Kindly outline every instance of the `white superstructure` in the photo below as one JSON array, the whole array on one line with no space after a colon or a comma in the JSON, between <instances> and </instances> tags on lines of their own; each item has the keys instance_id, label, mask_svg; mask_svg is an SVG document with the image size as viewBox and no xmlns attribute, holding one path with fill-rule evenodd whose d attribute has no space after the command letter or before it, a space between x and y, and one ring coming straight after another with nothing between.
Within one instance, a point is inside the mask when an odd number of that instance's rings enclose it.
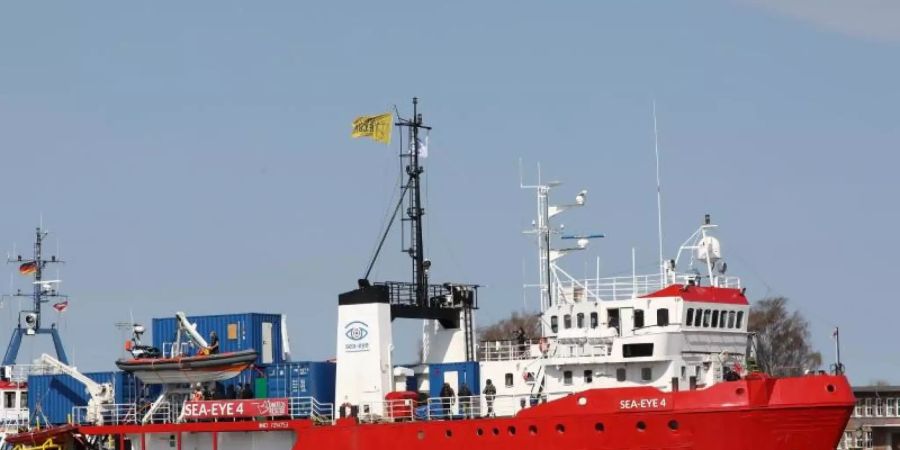
<instances>
[{"instance_id":1,"label":"white superstructure","mask_svg":"<svg viewBox=\"0 0 900 450\"><path fill-rule=\"evenodd\" d=\"M587 191L580 191L572 204L552 205L548 194L559 183L522 186L537 191L538 214L529 233L537 236L541 305L540 317L542 336L531 336L528 340L480 341L477 349L481 390L490 379L499 396L518 398L522 406L556 396L588 389L647 385L667 391L703 388L744 372L748 341L747 326L748 305L738 277L726 276L720 243L714 235L716 228L707 217L697 231L681 245L675 259L662 262L658 273L623 277L576 279L557 264L568 253L586 248L591 239L604 237L600 234L565 236L550 223L552 218L568 209L585 206ZM427 326L423 341L425 355L433 355L434 335ZM553 243L558 237L563 242L576 242L573 246L554 248ZM439 360L428 358L427 363L461 361L457 358ZM454 353L446 349L448 340L440 340L442 352Z\"/></svg>"}]
</instances>

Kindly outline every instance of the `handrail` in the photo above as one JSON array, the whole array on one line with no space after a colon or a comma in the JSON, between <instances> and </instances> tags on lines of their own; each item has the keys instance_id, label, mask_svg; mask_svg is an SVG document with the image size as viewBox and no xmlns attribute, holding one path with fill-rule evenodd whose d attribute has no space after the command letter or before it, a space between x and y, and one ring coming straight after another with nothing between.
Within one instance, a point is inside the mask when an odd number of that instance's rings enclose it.
<instances>
[{"instance_id":1,"label":"handrail","mask_svg":"<svg viewBox=\"0 0 900 450\"><path fill-rule=\"evenodd\" d=\"M410 399L403 399L368 402L358 405L357 417L360 423L375 423L438 420L467 419L486 417L510 417L525 409L570 395L569 391L548 393L509 395L483 395L452 397L431 397L423 403ZM291 397L289 401L289 410L287 416L293 419L309 419L319 424L334 424L334 404L319 402L313 397ZM125 403L101 405L102 425L126 425L140 424L148 404ZM172 404L166 400L154 413L149 423L157 424L180 423L183 404ZM88 406L73 407L72 414L73 423L80 425L94 425L95 423L88 420ZM251 418L236 418L227 420L254 420Z\"/></svg>"},{"instance_id":2,"label":"handrail","mask_svg":"<svg viewBox=\"0 0 900 450\"><path fill-rule=\"evenodd\" d=\"M427 399L427 420L443 420L466 419L485 417L510 417L525 409L570 395L570 392L554 392L552 393L509 395L487 395L452 397L434 397Z\"/></svg>"},{"instance_id":3,"label":"handrail","mask_svg":"<svg viewBox=\"0 0 900 450\"><path fill-rule=\"evenodd\" d=\"M514 341L483 341L478 343L477 352L480 361L500 361L536 359L541 358L598 357L610 356L612 349L612 338L589 338L549 337L538 340L529 340L522 343Z\"/></svg>"},{"instance_id":4,"label":"handrail","mask_svg":"<svg viewBox=\"0 0 900 450\"><path fill-rule=\"evenodd\" d=\"M308 418L318 423L334 423L334 404L320 402L311 397L290 397L288 400L289 408L287 416L293 419ZM149 403L122 403L120 404L104 404L99 407L99 414L104 425L114 425L139 424L149 407ZM185 404L173 404L168 401L163 401L150 418L148 423L175 423L183 421L182 412ZM97 423L89 419L88 406L77 406L72 409L72 419L75 424L90 425Z\"/></svg>"},{"instance_id":5,"label":"handrail","mask_svg":"<svg viewBox=\"0 0 900 450\"><path fill-rule=\"evenodd\" d=\"M602 278L570 279L560 280L556 285L557 296L561 301L570 302L576 302L588 299L596 301L603 300L626 300L649 294L662 289L672 284L680 284L685 285L699 283L700 277L694 273L672 273L664 275L659 273L628 276L610 277ZM741 279L736 276L717 275L713 277L712 284L717 287L741 289Z\"/></svg>"},{"instance_id":6,"label":"handrail","mask_svg":"<svg viewBox=\"0 0 900 450\"><path fill-rule=\"evenodd\" d=\"M540 345L540 340L533 339L520 342L514 340L486 341L479 342L477 348L478 359L481 361L502 361L518 359L534 359L541 356Z\"/></svg>"}]
</instances>

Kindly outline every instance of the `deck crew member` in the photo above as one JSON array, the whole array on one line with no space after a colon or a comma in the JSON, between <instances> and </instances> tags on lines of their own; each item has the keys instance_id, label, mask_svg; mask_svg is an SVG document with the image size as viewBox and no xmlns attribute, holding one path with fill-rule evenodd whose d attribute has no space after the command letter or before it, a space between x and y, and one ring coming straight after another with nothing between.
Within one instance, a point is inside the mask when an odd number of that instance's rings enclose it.
<instances>
[{"instance_id":1,"label":"deck crew member","mask_svg":"<svg viewBox=\"0 0 900 450\"><path fill-rule=\"evenodd\" d=\"M466 419L474 417L473 410L473 400L472 398L473 394L469 388L467 384L463 383L459 388L459 396L460 412Z\"/></svg>"},{"instance_id":2,"label":"deck crew member","mask_svg":"<svg viewBox=\"0 0 900 450\"><path fill-rule=\"evenodd\" d=\"M208 354L219 354L219 339L215 331L210 331L210 340L208 349Z\"/></svg>"},{"instance_id":3,"label":"deck crew member","mask_svg":"<svg viewBox=\"0 0 900 450\"><path fill-rule=\"evenodd\" d=\"M192 393L191 400L194 401L200 401L204 400L204 395L202 385L199 383L197 383L193 392Z\"/></svg>"},{"instance_id":4,"label":"deck crew member","mask_svg":"<svg viewBox=\"0 0 900 450\"><path fill-rule=\"evenodd\" d=\"M491 379L487 379L486 384L483 390L483 393L485 397L487 408L487 414L490 418L490 416L494 416L493 405L496 393L496 388L493 384Z\"/></svg>"},{"instance_id":5,"label":"deck crew member","mask_svg":"<svg viewBox=\"0 0 900 450\"><path fill-rule=\"evenodd\" d=\"M522 357L525 355L527 347L526 343L527 341L526 334L523 328L519 327L515 333L515 339L517 346L518 353L518 357Z\"/></svg>"},{"instance_id":6,"label":"deck crew member","mask_svg":"<svg viewBox=\"0 0 900 450\"><path fill-rule=\"evenodd\" d=\"M442 414L444 417L448 417L452 415L451 407L454 402L455 393L454 391L448 382L445 382L440 392L441 401L442 409Z\"/></svg>"}]
</instances>

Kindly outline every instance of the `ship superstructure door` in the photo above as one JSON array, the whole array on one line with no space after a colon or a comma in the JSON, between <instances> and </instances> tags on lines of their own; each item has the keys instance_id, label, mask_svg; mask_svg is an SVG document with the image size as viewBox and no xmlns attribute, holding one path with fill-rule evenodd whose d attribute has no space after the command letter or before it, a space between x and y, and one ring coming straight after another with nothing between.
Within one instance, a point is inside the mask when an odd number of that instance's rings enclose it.
<instances>
[{"instance_id":1,"label":"ship superstructure door","mask_svg":"<svg viewBox=\"0 0 900 450\"><path fill-rule=\"evenodd\" d=\"M262 336L261 343L261 356L263 364L270 364L274 362L273 339L273 324L270 322L262 322L261 327L261 332Z\"/></svg>"},{"instance_id":2,"label":"ship superstructure door","mask_svg":"<svg viewBox=\"0 0 900 450\"><path fill-rule=\"evenodd\" d=\"M624 307L619 309L620 332L620 336L629 336L633 335L634 325L634 309L630 307Z\"/></svg>"}]
</instances>

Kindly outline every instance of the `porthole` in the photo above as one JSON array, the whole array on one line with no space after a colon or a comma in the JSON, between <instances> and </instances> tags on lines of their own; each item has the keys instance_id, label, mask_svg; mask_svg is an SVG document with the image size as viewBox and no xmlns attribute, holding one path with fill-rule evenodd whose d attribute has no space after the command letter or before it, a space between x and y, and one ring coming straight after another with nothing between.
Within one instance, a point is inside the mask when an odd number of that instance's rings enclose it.
<instances>
[{"instance_id":1,"label":"porthole","mask_svg":"<svg viewBox=\"0 0 900 450\"><path fill-rule=\"evenodd\" d=\"M644 431L646 430L646 426L645 422L641 421L638 421L636 425L638 431Z\"/></svg>"},{"instance_id":2,"label":"porthole","mask_svg":"<svg viewBox=\"0 0 900 450\"><path fill-rule=\"evenodd\" d=\"M510 436L514 436L516 433L516 427L513 426L509 426L508 429L508 433Z\"/></svg>"},{"instance_id":3,"label":"porthole","mask_svg":"<svg viewBox=\"0 0 900 450\"><path fill-rule=\"evenodd\" d=\"M537 435L538 431L537 427L534 425L530 425L529 428L529 433L532 435Z\"/></svg>"},{"instance_id":4,"label":"porthole","mask_svg":"<svg viewBox=\"0 0 900 450\"><path fill-rule=\"evenodd\" d=\"M605 431L605 427L603 423L601 422L596 422L594 427L596 432L601 432Z\"/></svg>"},{"instance_id":5,"label":"porthole","mask_svg":"<svg viewBox=\"0 0 900 450\"><path fill-rule=\"evenodd\" d=\"M476 433L479 436L483 436L484 432L482 428L477 428Z\"/></svg>"},{"instance_id":6,"label":"porthole","mask_svg":"<svg viewBox=\"0 0 900 450\"><path fill-rule=\"evenodd\" d=\"M668 426L670 430L674 431L678 430L679 426L679 422L678 421L673 419L668 422Z\"/></svg>"},{"instance_id":7,"label":"porthole","mask_svg":"<svg viewBox=\"0 0 900 450\"><path fill-rule=\"evenodd\" d=\"M565 426L562 424L557 424L556 427L556 431L561 434L565 433Z\"/></svg>"},{"instance_id":8,"label":"porthole","mask_svg":"<svg viewBox=\"0 0 900 450\"><path fill-rule=\"evenodd\" d=\"M497 436L501 433L500 432L499 428L494 427L492 430L493 435Z\"/></svg>"},{"instance_id":9,"label":"porthole","mask_svg":"<svg viewBox=\"0 0 900 450\"><path fill-rule=\"evenodd\" d=\"M832 384L828 384L826 388L829 393L831 393L835 392L836 389L834 385Z\"/></svg>"},{"instance_id":10,"label":"porthole","mask_svg":"<svg viewBox=\"0 0 900 450\"><path fill-rule=\"evenodd\" d=\"M425 432L423 430L419 430L417 433L417 436L419 440L424 440L425 436Z\"/></svg>"},{"instance_id":11,"label":"porthole","mask_svg":"<svg viewBox=\"0 0 900 450\"><path fill-rule=\"evenodd\" d=\"M743 395L745 393L745 389L743 388L739 388L735 390L735 393L739 396Z\"/></svg>"},{"instance_id":12,"label":"porthole","mask_svg":"<svg viewBox=\"0 0 900 450\"><path fill-rule=\"evenodd\" d=\"M578 405L583 406L585 406L587 403L587 398L584 397L580 397L578 400Z\"/></svg>"},{"instance_id":13,"label":"porthole","mask_svg":"<svg viewBox=\"0 0 900 450\"><path fill-rule=\"evenodd\" d=\"M445 435L447 438L451 438L453 434L452 431L453 430L448 429L445 431Z\"/></svg>"}]
</instances>

